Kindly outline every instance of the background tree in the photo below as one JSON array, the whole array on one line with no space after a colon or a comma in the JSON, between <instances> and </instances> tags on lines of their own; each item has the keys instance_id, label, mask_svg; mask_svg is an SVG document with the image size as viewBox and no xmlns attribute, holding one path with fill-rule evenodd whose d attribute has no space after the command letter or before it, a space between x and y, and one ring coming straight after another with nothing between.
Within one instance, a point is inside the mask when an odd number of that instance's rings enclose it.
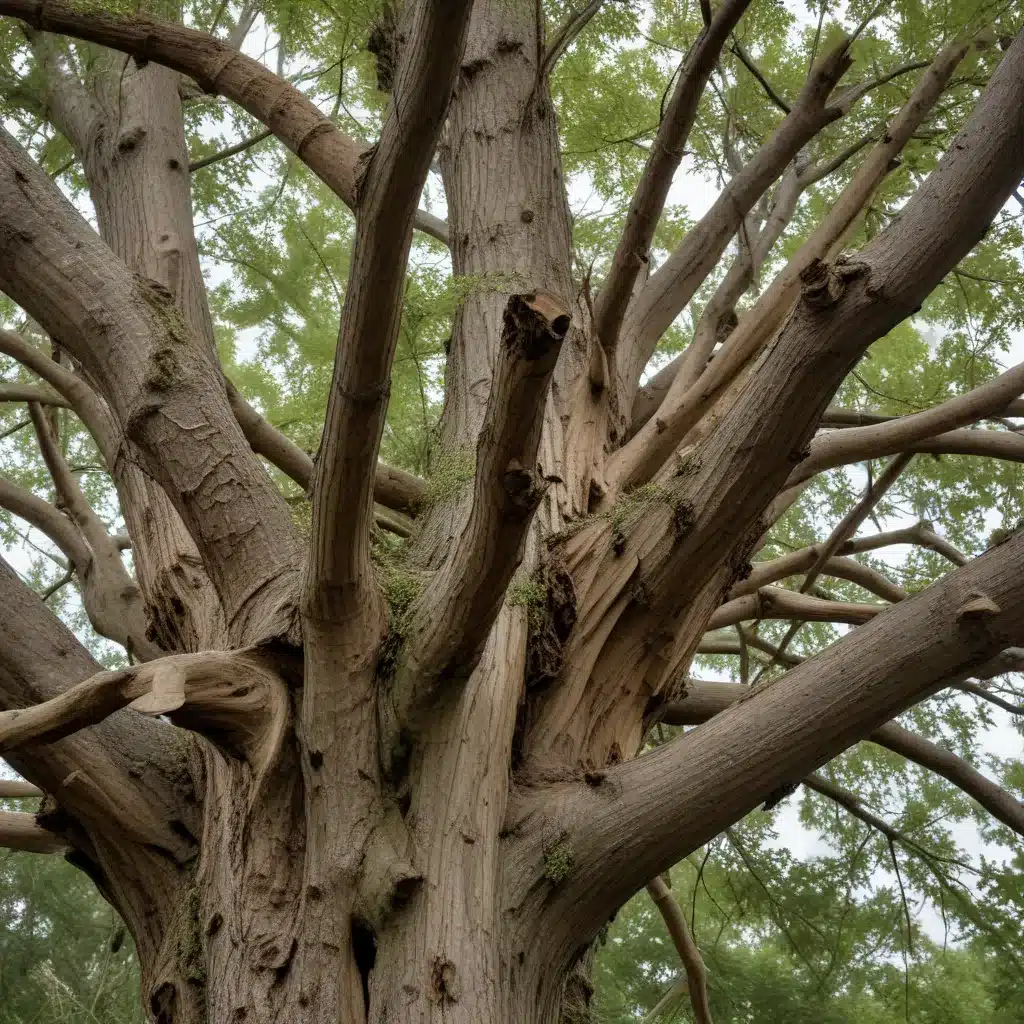
<instances>
[{"instance_id":1,"label":"background tree","mask_svg":"<svg viewBox=\"0 0 1024 1024\"><path fill-rule=\"evenodd\" d=\"M914 896L953 903L961 927L1009 948L1021 902L1012 870L959 863L947 822L980 814L986 836L1008 843L1024 832L1018 765L975 766L990 706L1017 710L990 682L1020 665L1024 620L1017 414L1024 369L998 365L1020 325L1019 209L1007 206L1024 174L1024 41L1014 6L855 4L799 22L781 4L727 0L717 6L407 2L399 8L153 4L147 12L0 0L8 68L0 149L0 285L7 296L4 508L9 542L46 538L38 559L0 571L0 751L46 797L37 816L10 811L0 821L7 846L67 853L123 917L136 942L144 1004L154 1021L579 1020L588 1013L592 943L619 907L646 884L684 954L693 1013L706 1022L723 1003L661 873L725 832L715 869L771 891L765 851L735 823L804 783L843 818L835 864L816 865L795 899L890 860L897 888L860 913L861 933L889 936L903 913L909 959ZM667 203L684 162L721 185L700 218ZM43 605L41 595L109 640L89 650ZM729 684L693 678L700 657L728 658ZM985 913L964 896L962 874L974 868ZM768 964L768 939L744 932L750 958ZM808 960L845 957L841 933Z\"/></svg>"}]
</instances>

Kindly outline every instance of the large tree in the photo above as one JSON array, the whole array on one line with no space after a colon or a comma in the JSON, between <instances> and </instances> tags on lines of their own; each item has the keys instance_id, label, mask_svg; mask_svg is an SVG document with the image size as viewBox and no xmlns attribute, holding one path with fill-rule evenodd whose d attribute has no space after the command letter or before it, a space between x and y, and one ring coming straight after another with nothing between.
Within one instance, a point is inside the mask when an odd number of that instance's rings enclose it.
<instances>
[{"instance_id":1,"label":"large tree","mask_svg":"<svg viewBox=\"0 0 1024 1024\"><path fill-rule=\"evenodd\" d=\"M997 266L1020 238L1006 205L1024 176L1024 39L1014 5L848 4L849 32L821 16L801 37L769 0L683 6L412 0L371 11L360 5L266 5L277 70L243 53L259 5L153 3L146 14L44 0L2 0L7 127L0 135L0 284L20 329L0 332L0 351L26 369L2 394L29 407L16 426L50 476L45 489L0 479L0 504L57 545L93 629L127 650L127 666L107 672L11 568L0 567L0 752L46 796L41 814L0 817L0 842L29 850L66 850L122 915L137 944L145 1006L158 1022L579 1021L587 1017L589 949L629 895L648 884L686 958L695 1013L707 1020L699 960L658 876L764 801L773 802L802 781L884 831L856 797L815 770L867 739L952 780L1007 827L1024 835L1024 806L965 760L890 720L937 693L1019 667L1024 636L1024 535L1011 532L970 561L927 522L894 533L857 534L899 479L932 455L1024 462L1024 441L1013 427L1024 366L996 375L990 349L973 349L953 385L923 389L919 411L899 417L840 406L875 341L925 379L933 359L908 318L999 334L1020 321L1012 288L979 327L969 301L1021 271ZM212 243L240 268L241 289L205 284L193 211L212 207L208 175L272 136L287 148L302 194L273 189L256 211L219 200L234 217ZM231 359L233 331L268 324L278 360L244 375L267 393L314 334L330 351L331 377L309 383L325 404L316 418L260 415ZM851 466L889 459L826 538L781 554L772 529ZM901 542L955 566L912 595L864 555ZM685 155L721 175L719 197L696 223L666 204ZM415 375L425 425L436 396L419 360L443 367L443 411L428 433L389 398ZM566 168L617 207L604 218L571 217ZM737 655L739 682L715 686L689 678L700 652ZM87 451L115 490L124 537L72 456ZM814 656L792 636L805 622L856 626ZM228 102L250 136L218 152L208 136ZM443 184L447 221L422 208L429 176ZM656 724L696 726L638 756ZM629 46L641 29L678 67ZM250 257L261 219L277 261ZM294 73L288 52L316 54L320 71ZM326 345L320 327L339 308L340 328ZM748 624L785 622L782 639Z\"/></svg>"}]
</instances>

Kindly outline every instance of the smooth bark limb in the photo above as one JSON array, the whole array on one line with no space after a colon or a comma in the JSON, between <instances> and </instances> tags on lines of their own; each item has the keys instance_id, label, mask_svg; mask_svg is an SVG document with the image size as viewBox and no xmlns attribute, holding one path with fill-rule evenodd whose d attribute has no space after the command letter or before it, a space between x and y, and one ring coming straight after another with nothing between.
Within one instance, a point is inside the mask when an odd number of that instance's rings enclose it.
<instances>
[{"instance_id":1,"label":"smooth bark limb","mask_svg":"<svg viewBox=\"0 0 1024 1024\"><path fill-rule=\"evenodd\" d=\"M713 630L748 620L776 619L844 623L856 625L866 622L885 609L885 605L863 604L825 600L777 587L764 586L754 593L738 597L725 603L716 610L708 622L707 628ZM780 645L780 650L786 649Z\"/></svg>"},{"instance_id":2,"label":"smooth bark limb","mask_svg":"<svg viewBox=\"0 0 1024 1024\"><path fill-rule=\"evenodd\" d=\"M907 450L917 443L931 439L938 440L944 435L1002 411L1024 391L1024 364L1019 364L987 383L930 409L878 424L851 427L820 434L811 442L809 455L795 470L792 482L837 466Z\"/></svg>"},{"instance_id":3,"label":"smooth bark limb","mask_svg":"<svg viewBox=\"0 0 1024 1024\"><path fill-rule=\"evenodd\" d=\"M707 990L706 969L698 948L692 936L684 914L669 888L661 877L656 877L647 884L647 891L664 921L686 972L689 993L697 1024L713 1024Z\"/></svg>"},{"instance_id":4,"label":"smooth bark limb","mask_svg":"<svg viewBox=\"0 0 1024 1024\"><path fill-rule=\"evenodd\" d=\"M770 561L754 562L749 578L733 585L727 596L730 602L734 599L754 593L762 588L791 576L805 573L818 562L824 549L823 545L812 545ZM895 603L908 597L907 592L871 567L846 557L834 556L825 559L821 570L822 574L852 582L888 602Z\"/></svg>"},{"instance_id":5,"label":"smooth bark limb","mask_svg":"<svg viewBox=\"0 0 1024 1024\"><path fill-rule=\"evenodd\" d=\"M31 783L19 780L0 779L0 799L27 799L40 798L44 796L43 791Z\"/></svg>"},{"instance_id":6,"label":"smooth bark limb","mask_svg":"<svg viewBox=\"0 0 1024 1024\"><path fill-rule=\"evenodd\" d=\"M68 846L67 841L38 825L35 815L29 813L0 811L0 846L14 851L50 854L64 852Z\"/></svg>"},{"instance_id":7,"label":"smooth bark limb","mask_svg":"<svg viewBox=\"0 0 1024 1024\"><path fill-rule=\"evenodd\" d=\"M31 385L15 383L11 384L0 384L0 402L8 403L19 402L33 402L58 407L69 408L70 404L66 398L49 390Z\"/></svg>"},{"instance_id":8,"label":"smooth bark limb","mask_svg":"<svg viewBox=\"0 0 1024 1024\"><path fill-rule=\"evenodd\" d=\"M549 902L541 913L568 945L598 930L610 911L646 882L753 809L783 783L796 782L927 695L971 675L1001 651L1019 641L1024 629L1024 535L1016 534L1004 544L850 633L829 649L771 683L747 691L744 698L704 724L645 756L609 768L601 787L565 783L540 800L564 831L575 855L575 872L558 893L536 897ZM569 907L575 907L574 928L558 923Z\"/></svg>"},{"instance_id":9,"label":"smooth bark limb","mask_svg":"<svg viewBox=\"0 0 1024 1024\"><path fill-rule=\"evenodd\" d=\"M683 157L686 142L695 120L700 99L727 39L749 5L750 0L724 0L687 55L652 145L647 162L631 201L624 228L607 275L595 303L593 329L608 356L610 367L614 367L615 347L638 274L649 261L649 247L661 216L674 175Z\"/></svg>"},{"instance_id":10,"label":"smooth bark limb","mask_svg":"<svg viewBox=\"0 0 1024 1024\"><path fill-rule=\"evenodd\" d=\"M799 292L801 276L815 259L821 259L838 246L861 209L887 173L888 168L937 101L969 47L967 41L956 41L945 48L923 75L913 93L821 223L753 307L748 312L696 383L685 391L671 386L657 413L610 459L607 474L610 485L617 490L641 483L653 475L690 428L696 424L780 324ZM674 307L675 311L668 323L683 306Z\"/></svg>"}]
</instances>

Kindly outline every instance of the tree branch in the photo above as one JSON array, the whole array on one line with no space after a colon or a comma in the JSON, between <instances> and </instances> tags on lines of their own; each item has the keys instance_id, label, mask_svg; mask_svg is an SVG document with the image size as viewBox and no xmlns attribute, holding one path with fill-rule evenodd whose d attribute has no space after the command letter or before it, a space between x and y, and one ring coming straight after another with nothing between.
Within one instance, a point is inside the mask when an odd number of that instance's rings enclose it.
<instances>
[{"instance_id":1,"label":"tree branch","mask_svg":"<svg viewBox=\"0 0 1024 1024\"><path fill-rule=\"evenodd\" d=\"M698 948L692 937L684 914L662 878L656 877L647 884L647 891L664 921L686 972L688 988L696 1024L713 1024L708 997L706 969Z\"/></svg>"},{"instance_id":2,"label":"tree branch","mask_svg":"<svg viewBox=\"0 0 1024 1024\"><path fill-rule=\"evenodd\" d=\"M0 0L0 14L19 18L37 30L72 36L161 64L192 77L207 94L222 95L235 102L263 123L353 210L358 204L358 163L363 147L355 140L345 135L302 93L256 61L244 55L229 41L219 41L206 33L142 15L128 18L93 9L86 11L52 0Z\"/></svg>"},{"instance_id":3,"label":"tree branch","mask_svg":"<svg viewBox=\"0 0 1024 1024\"><path fill-rule=\"evenodd\" d=\"M811 442L809 455L797 468L796 473L802 478L837 466L906 450L917 442L932 439L998 413L1024 391L1024 364L1019 364L987 383L929 409L879 424L834 430L818 436Z\"/></svg>"},{"instance_id":4,"label":"tree branch","mask_svg":"<svg viewBox=\"0 0 1024 1024\"><path fill-rule=\"evenodd\" d=\"M585 6L572 13L555 33L540 62L537 74L538 80L542 81L549 76L555 64L601 8L604 0L590 0Z\"/></svg>"},{"instance_id":5,"label":"tree branch","mask_svg":"<svg viewBox=\"0 0 1024 1024\"><path fill-rule=\"evenodd\" d=\"M817 228L740 323L695 385L687 389L671 387L657 413L610 461L607 475L617 488L626 488L650 478L688 431L704 415L782 321L797 296L801 280L816 259L821 259L839 244L862 207L889 170L889 166L938 99L970 44L958 41L944 48L927 70L911 96ZM666 312L665 328L682 307L674 303ZM663 327L653 337L660 337Z\"/></svg>"},{"instance_id":6,"label":"tree branch","mask_svg":"<svg viewBox=\"0 0 1024 1024\"><path fill-rule=\"evenodd\" d=\"M77 374L73 373L15 332L0 328L0 353L14 359L41 377L63 396L92 435L109 468L113 471L120 443L117 429L104 402L89 385Z\"/></svg>"},{"instance_id":7,"label":"tree branch","mask_svg":"<svg viewBox=\"0 0 1024 1024\"><path fill-rule=\"evenodd\" d=\"M91 623L98 633L122 645L138 660L147 662L165 653L148 638L146 609L139 587L126 570L121 558L119 545L89 504L66 462L40 406L30 402L29 409L43 458L54 484L59 504L77 527L88 546L88 559L84 562L72 558L80 580L83 603Z\"/></svg>"},{"instance_id":8,"label":"tree branch","mask_svg":"<svg viewBox=\"0 0 1024 1024\"><path fill-rule=\"evenodd\" d=\"M207 356L204 344L190 335L167 292L156 283L132 274L108 249L54 185L5 132L0 132L0 284L84 369L96 383L149 474L159 481L188 526L224 606L229 626L238 643L291 635L295 628L294 599L300 556L288 509L243 436L229 408L219 370Z\"/></svg>"},{"instance_id":9,"label":"tree branch","mask_svg":"<svg viewBox=\"0 0 1024 1024\"><path fill-rule=\"evenodd\" d=\"M609 367L614 368L616 361L612 358L637 276L649 260L648 250L662 212L675 173L682 159L686 142L695 119L700 99L725 43L751 0L724 0L711 22L701 33L687 57L651 148L650 155L631 202L622 235L617 245L609 271L595 303L593 329L609 358ZM710 258L712 266L721 252L717 252Z\"/></svg>"},{"instance_id":10,"label":"tree branch","mask_svg":"<svg viewBox=\"0 0 1024 1024\"><path fill-rule=\"evenodd\" d=\"M737 56L744 66L761 86L770 101L785 114L789 114L791 110L790 106L780 97L757 67L739 40L734 38L730 49L733 54Z\"/></svg>"},{"instance_id":11,"label":"tree branch","mask_svg":"<svg viewBox=\"0 0 1024 1024\"><path fill-rule=\"evenodd\" d=\"M365 608L368 594L374 593L368 546L375 469L388 401L390 371L396 344L404 292L403 286L414 217L458 71L471 4L466 0L444 4L428 0L409 9L405 57L392 92L393 104L360 185L360 209L317 474L313 487L313 538L306 594L307 609L318 617L331 617L341 610L332 604L335 597ZM351 515L337 516L340 501L351 510Z\"/></svg>"},{"instance_id":12,"label":"tree branch","mask_svg":"<svg viewBox=\"0 0 1024 1024\"><path fill-rule=\"evenodd\" d=\"M29 782L18 780L0 779L0 799L23 799L40 798L44 796L43 791Z\"/></svg>"},{"instance_id":13,"label":"tree branch","mask_svg":"<svg viewBox=\"0 0 1024 1024\"><path fill-rule=\"evenodd\" d=\"M266 129L236 144L202 158L189 162L189 172L191 173L244 152L275 134L272 130Z\"/></svg>"},{"instance_id":14,"label":"tree branch","mask_svg":"<svg viewBox=\"0 0 1024 1024\"><path fill-rule=\"evenodd\" d=\"M513 575L522 559L527 532L548 484L536 471L543 421L543 409L561 346L572 320L568 311L550 295L511 295L506 306L502 338L484 422L478 440L473 500L468 521L451 555L427 587L414 612L405 650L389 694L385 694L386 725L391 741L407 730L422 709L437 702L439 686L463 683L475 667ZM383 749L392 747L386 737Z\"/></svg>"},{"instance_id":15,"label":"tree branch","mask_svg":"<svg viewBox=\"0 0 1024 1024\"><path fill-rule=\"evenodd\" d=\"M727 596L729 600L755 593L763 587L794 575L805 573L818 563L824 550L823 545L817 544L787 554L771 561L754 563L749 577L733 585ZM888 602L895 603L908 597L907 592L870 567L845 557L829 557L822 563L821 572L827 575L852 582Z\"/></svg>"},{"instance_id":16,"label":"tree branch","mask_svg":"<svg viewBox=\"0 0 1024 1024\"><path fill-rule=\"evenodd\" d=\"M750 161L731 178L711 208L649 280L631 304L621 330L622 338L617 371L620 378L631 385L637 381L660 339L713 268L746 215L797 154L822 129L842 114L829 100L836 85L851 63L846 39L813 67L792 109ZM610 459L609 467L615 467L635 440ZM618 468L613 468L612 479L619 475Z\"/></svg>"},{"instance_id":17,"label":"tree branch","mask_svg":"<svg viewBox=\"0 0 1024 1024\"><path fill-rule=\"evenodd\" d=\"M312 458L285 435L270 424L251 406L230 381L226 380L228 398L232 411L253 451L265 458L307 492L312 484L314 464ZM420 478L403 470L377 462L372 500L397 512L414 515L425 497L427 484Z\"/></svg>"},{"instance_id":18,"label":"tree branch","mask_svg":"<svg viewBox=\"0 0 1024 1024\"><path fill-rule=\"evenodd\" d=\"M231 756L244 756L258 777L269 768L279 749L283 733L289 721L288 699L283 682L259 653L252 650L166 656L132 669L96 674L46 701L29 707L0 712L0 752L5 753L27 746L54 742L95 724L126 707L150 716L169 716L174 723L208 735Z\"/></svg>"},{"instance_id":19,"label":"tree branch","mask_svg":"<svg viewBox=\"0 0 1024 1024\"><path fill-rule=\"evenodd\" d=\"M524 868L517 890L553 935L559 955L567 955L600 928L610 911L646 882L753 809L782 784L797 781L925 696L968 676L1017 639L1024 624L1024 535L1019 534L910 599L894 606L774 682L748 690L744 698L703 725L641 757L609 768L598 787L573 782L555 785L536 798L547 819L557 821L574 855L574 872L557 890L530 893L532 868Z\"/></svg>"},{"instance_id":20,"label":"tree branch","mask_svg":"<svg viewBox=\"0 0 1024 1024\"><path fill-rule=\"evenodd\" d=\"M91 559L91 552L83 536L73 522L56 508L43 499L5 479L0 478L0 505L46 535L80 571L84 571Z\"/></svg>"},{"instance_id":21,"label":"tree branch","mask_svg":"<svg viewBox=\"0 0 1024 1024\"><path fill-rule=\"evenodd\" d=\"M856 625L867 622L887 606L830 601L775 587L762 587L752 594L735 598L720 606L711 617L707 625L707 629L718 629L747 620L778 619L844 623Z\"/></svg>"},{"instance_id":22,"label":"tree branch","mask_svg":"<svg viewBox=\"0 0 1024 1024\"><path fill-rule=\"evenodd\" d=\"M64 852L69 847L65 840L39 825L34 814L18 812L0 811L0 847L22 852L49 854Z\"/></svg>"},{"instance_id":23,"label":"tree branch","mask_svg":"<svg viewBox=\"0 0 1024 1024\"><path fill-rule=\"evenodd\" d=\"M885 747L912 762L944 777L974 799L991 814L1019 834L1024 835L1024 806L1009 793L990 781L963 759L923 737L918 736L893 722L888 722L871 732L865 739ZM665 705L659 720L670 725L699 725L751 694L750 688L733 683L716 683L690 680L687 684L685 699ZM998 658L976 672L983 676L1005 671ZM966 682L951 683L952 688L965 689L972 685ZM982 689L976 686L971 692Z\"/></svg>"},{"instance_id":24,"label":"tree branch","mask_svg":"<svg viewBox=\"0 0 1024 1024\"><path fill-rule=\"evenodd\" d=\"M65 398L46 389L25 384L14 383L10 384L0 382L0 402L34 402L59 407L67 408L71 405Z\"/></svg>"}]
</instances>

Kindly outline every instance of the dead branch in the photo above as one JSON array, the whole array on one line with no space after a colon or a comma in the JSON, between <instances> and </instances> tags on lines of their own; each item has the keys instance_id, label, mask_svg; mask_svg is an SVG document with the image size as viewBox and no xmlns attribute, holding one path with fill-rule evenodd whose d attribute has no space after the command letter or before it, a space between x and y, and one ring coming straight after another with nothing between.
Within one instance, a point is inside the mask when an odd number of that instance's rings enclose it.
<instances>
[{"instance_id":1,"label":"dead branch","mask_svg":"<svg viewBox=\"0 0 1024 1024\"><path fill-rule=\"evenodd\" d=\"M685 391L671 386L656 415L609 461L608 478L620 489L648 480L690 429L704 415L782 321L798 294L801 278L815 259L821 259L838 247L856 216L888 171L890 165L938 99L967 50L969 43L958 41L943 50L922 77L915 90L815 231L746 315L696 383Z\"/></svg>"},{"instance_id":2,"label":"dead branch","mask_svg":"<svg viewBox=\"0 0 1024 1024\"><path fill-rule=\"evenodd\" d=\"M713 1024L708 997L706 969L698 948L690 932L685 916L662 877L655 877L647 885L647 891L664 921L686 972L689 993L697 1024Z\"/></svg>"},{"instance_id":3,"label":"dead branch","mask_svg":"<svg viewBox=\"0 0 1024 1024\"><path fill-rule=\"evenodd\" d=\"M787 482L787 487L808 479L815 474L845 463L848 456L851 463L901 452L907 454L960 455L993 458L1016 462L1024 462L1024 437L1014 431L979 429L958 429L921 440L904 442L890 436L883 430L891 424L883 424L879 428L868 427L831 431L821 440L836 440L835 448L823 447L819 450L824 465L810 459L796 467ZM862 435L853 445L840 444L838 435L855 431L880 429L882 433L869 436ZM843 463L837 462L839 449L843 451Z\"/></svg>"},{"instance_id":4,"label":"dead branch","mask_svg":"<svg viewBox=\"0 0 1024 1024\"><path fill-rule=\"evenodd\" d=\"M982 686L971 682L962 682L953 687L983 699L1011 714L1018 715L1024 715L1024 706L1014 704L1006 700Z\"/></svg>"},{"instance_id":5,"label":"dead branch","mask_svg":"<svg viewBox=\"0 0 1024 1024\"><path fill-rule=\"evenodd\" d=\"M649 260L648 250L663 209L673 177L682 159L685 145L695 119L700 99L725 43L751 0L724 0L711 22L702 32L687 57L653 143L647 163L632 199L622 235L617 245L608 274L595 303L593 329L609 357L610 368L616 364L612 358L638 273ZM711 267L721 253L717 251L711 259ZM726 240L736 231L734 225Z\"/></svg>"},{"instance_id":6,"label":"dead branch","mask_svg":"<svg viewBox=\"0 0 1024 1024\"><path fill-rule=\"evenodd\" d=\"M0 811L0 846L16 851L49 854L64 852L67 848L67 841L38 825L34 814L17 812Z\"/></svg>"}]
</instances>

